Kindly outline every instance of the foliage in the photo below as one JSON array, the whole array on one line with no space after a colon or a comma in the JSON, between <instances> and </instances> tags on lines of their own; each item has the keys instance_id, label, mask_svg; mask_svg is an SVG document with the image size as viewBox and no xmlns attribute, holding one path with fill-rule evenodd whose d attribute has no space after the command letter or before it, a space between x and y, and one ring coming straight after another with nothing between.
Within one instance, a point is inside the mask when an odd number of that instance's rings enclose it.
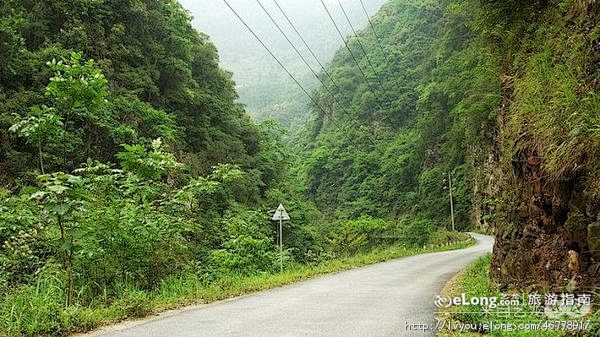
<instances>
[{"instance_id":1,"label":"foliage","mask_svg":"<svg viewBox=\"0 0 600 337\"><path fill-rule=\"evenodd\" d=\"M15 188L19 180L29 176L30 169L40 165L43 157L44 171L72 171L89 159L112 163L122 144L149 146L152 140L161 138L182 163L188 164L193 175L208 175L212 166L222 163L236 164L255 171L258 178L252 182L262 194L272 175L260 175L269 168L256 159L263 148L264 131L244 115L243 108L234 102L236 95L229 73L219 68L217 51L205 35L199 33L191 27L189 14L175 1L110 2L82 1L72 4L58 0L41 3L7 1L0 4L0 40L3 62L0 71L0 173L4 187ZM26 124L19 125L19 120L28 121L28 133L17 132L26 142L12 136L7 130L12 126L23 131ZM40 143L32 127L42 134L41 128L52 126L57 132L44 132ZM59 116L62 127L57 129L58 123L50 115Z\"/></svg>"},{"instance_id":2,"label":"foliage","mask_svg":"<svg viewBox=\"0 0 600 337\"><path fill-rule=\"evenodd\" d=\"M124 170L131 172L143 179L150 180L158 180L164 175L174 170L179 166L174 155L163 151L161 138L152 141L152 151L148 153L142 145L131 145L123 144L124 150L115 156L120 160L120 164Z\"/></svg>"},{"instance_id":3,"label":"foliage","mask_svg":"<svg viewBox=\"0 0 600 337\"><path fill-rule=\"evenodd\" d=\"M438 251L465 248L468 244L463 244L426 249L406 249L399 246L394 246L384 249L378 249L343 259L333 259L310 265L298 264L289 265L283 274L278 273L262 273L246 276L229 274L208 284L194 275L172 277L163 279L155 291L149 292L129 287L121 289L120 297L107 306L74 306L67 308L62 307L64 283L56 266L50 266L38 275L33 285L21 288L2 301L0 307L0 327L7 326L10 336L31 336L47 334L62 335L70 330L85 331L130 317L142 316L151 312L198 302L212 302L312 278L322 274L336 272L397 258Z\"/></svg>"},{"instance_id":4,"label":"foliage","mask_svg":"<svg viewBox=\"0 0 600 337\"><path fill-rule=\"evenodd\" d=\"M488 254L470 265L454 282L455 283L451 294L445 294L448 296L459 296L464 293L466 298L483 297L501 297L501 292L497 284L490 282L489 275L489 271L492 257ZM467 305L469 306L454 307L448 312L437 318L451 322L458 321L465 324L480 325L493 321L498 324L513 324L513 325L530 323L537 324L540 320L539 314L534 314L522 309L516 318L514 314L508 315L501 312L495 312L496 310L485 309L480 305ZM546 330L537 330L513 329L511 332L504 329L496 329L485 334L496 337L511 336L527 337L540 336L546 337L563 336L563 332L550 329ZM471 332L460 332L455 329L452 331L441 331L440 337L450 337L471 336ZM486 310L490 312L485 313Z\"/></svg>"},{"instance_id":5,"label":"foliage","mask_svg":"<svg viewBox=\"0 0 600 337\"><path fill-rule=\"evenodd\" d=\"M103 20L121 20L139 9L141 17L152 16L166 27L171 27L172 39L160 37L165 31L136 31L140 21L130 22L126 31L144 44L131 44L123 25L115 24L106 42L113 50L95 49L103 39L79 41L82 32L95 26L91 18L73 23L44 22L51 30L44 33L45 43L40 44L27 30L15 30L12 34L26 34L19 47L33 49L23 57L53 58L47 65L31 63L31 67L39 66L39 79L21 69L15 72L23 77L1 83L0 135L2 139L0 171L8 188L0 190L0 286L0 329L14 335L64 335L73 326L86 328L101 316L103 308L118 308L119 317L141 316L149 312L150 294L163 286L165 280L183 278L212 282L226 275L251 275L273 272L277 258L274 232L264 210L250 211L251 207L262 208L272 186L283 182L288 167L276 167L286 156L281 140L284 130L273 121L255 125L244 116L242 107L234 103L235 93L227 74L216 65L216 51L205 38L190 28L188 15L174 2L163 2L137 8L132 4L85 2L77 9ZM299 217L286 233L295 239L286 242L286 249L303 257L307 244L306 220ZM56 11L69 13L69 9L52 2L40 5L26 20L32 20ZM0 15L17 16L29 3L15 3ZM169 71L157 75L144 66L145 61ZM119 48L131 48L133 60L121 59ZM124 15L103 17L97 5ZM68 46L85 46L85 52L71 53ZM299 214L304 214L311 204L303 203L298 206ZM286 252L286 264L294 263L294 257ZM166 50L178 54L179 59L165 56ZM177 41L182 45L160 46ZM10 87L19 81L23 87ZM39 165L30 161L36 155ZM95 62L88 55L99 56ZM163 22L166 11L169 23ZM139 79L147 75L159 77Z\"/></svg>"},{"instance_id":6,"label":"foliage","mask_svg":"<svg viewBox=\"0 0 600 337\"><path fill-rule=\"evenodd\" d=\"M329 69L338 83L346 83L333 93L342 103L334 106L330 115L324 115L316 108L301 151L307 158L302 165L307 194L334 218L357 218L364 214L379 217L410 217L431 219L430 227L450 227L450 205L448 192L443 189L448 173L453 173L453 193L457 228L466 230L469 226L473 186L468 173L469 163L481 159L472 152L465 152L468 147L483 149L490 143L495 122L492 111L498 102L499 94L495 92L499 88L492 59L487 55L488 47L475 37L471 23L476 20L479 6L470 1L391 1L373 20L380 40L367 28L359 35L369 54L358 61L366 70L369 81L380 85L368 85L345 50L339 51ZM333 99L321 88L319 104L325 104ZM374 61L374 68L369 65L369 59Z\"/></svg>"},{"instance_id":7,"label":"foliage","mask_svg":"<svg viewBox=\"0 0 600 337\"><path fill-rule=\"evenodd\" d=\"M338 228L333 228L329 234L329 241L332 246L337 248L338 253L345 255L351 255L361 251L367 251L379 246L392 244L398 242L398 237L395 237L397 225L394 222L373 218L369 216L363 216L355 220L343 221Z\"/></svg>"},{"instance_id":8,"label":"foliage","mask_svg":"<svg viewBox=\"0 0 600 337\"><path fill-rule=\"evenodd\" d=\"M391 0L373 20L378 34L365 30L359 36L368 53L358 60L366 72L366 81L346 50L339 51L329 67L337 84L332 98L323 87L315 93L325 112L314 106L308 128L291 151L282 144L287 131L273 120L254 125L238 102L231 75L218 67L218 53L207 37L191 29L189 14L174 0L122 2L53 0L41 3L5 1L0 6L0 175L3 184L0 194L0 328L12 335L64 335L74 326L86 329L106 320L145 315L172 296L178 301L211 300L275 284L341 268L347 260L353 266L425 250L423 246L460 241L465 237L448 231L451 218L446 178L453 178L452 194L457 228L463 231L484 218L500 222L508 218L492 213L501 199L487 195L486 183L496 177L490 165L508 171L525 150L544 158L539 165L550 181L566 181L575 176L587 182L585 194L597 198L598 107L597 49L598 25L592 18L598 3L576 1L484 2L477 0ZM284 203L292 219L283 224L284 262L289 274L274 276L278 269L277 227L267 216L278 203ZM574 235L583 236L586 222L573 211L568 224ZM350 40L351 49L360 47L355 39Z\"/></svg>"},{"instance_id":9,"label":"foliage","mask_svg":"<svg viewBox=\"0 0 600 337\"><path fill-rule=\"evenodd\" d=\"M9 131L14 133L26 139L27 144L36 146L38 149L38 153L41 173L45 174L43 159L43 152L42 148L46 138L51 137L57 137L60 133L60 129L63 125L59 117L53 113L53 108L35 106L30 109L30 113L22 119L17 114L15 118L18 122L9 128Z\"/></svg>"},{"instance_id":10,"label":"foliage","mask_svg":"<svg viewBox=\"0 0 600 337\"><path fill-rule=\"evenodd\" d=\"M431 233L433 227L430 220L426 219L413 219L409 220L405 220L402 227L402 241L406 243L409 246L414 247L418 247L422 246L429 240Z\"/></svg>"}]
</instances>

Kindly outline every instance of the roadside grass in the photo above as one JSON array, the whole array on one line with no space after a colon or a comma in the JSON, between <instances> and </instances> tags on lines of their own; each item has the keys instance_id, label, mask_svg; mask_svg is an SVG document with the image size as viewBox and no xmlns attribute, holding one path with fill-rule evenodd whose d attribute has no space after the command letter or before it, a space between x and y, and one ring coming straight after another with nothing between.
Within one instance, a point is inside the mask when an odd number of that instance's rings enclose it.
<instances>
[{"instance_id":1,"label":"roadside grass","mask_svg":"<svg viewBox=\"0 0 600 337\"><path fill-rule=\"evenodd\" d=\"M520 324L532 323L536 324L542 321L554 321L550 318L541 318L535 314L528 308L518 314L505 315L503 311L497 312L493 310L486 315L482 306L454 306L439 314L437 319L443 322L447 322L445 326L447 328L449 324L467 324L480 327L485 323L504 324L511 324L516 327ZM491 255L488 254L475 262L451 281L444 291L443 296L459 296L464 293L467 299L473 297L483 297L502 296L498 285L490 281L489 274ZM514 337L554 337L563 336L600 337L600 333L597 329L597 321L598 313L592 317L588 317L583 320L591 319L592 323L590 331L568 334L557 330L547 331L519 330L507 331L505 328L493 331L458 331L455 327L439 331L438 337L467 337L484 336L503 337L507 336Z\"/></svg>"},{"instance_id":2,"label":"roadside grass","mask_svg":"<svg viewBox=\"0 0 600 337\"><path fill-rule=\"evenodd\" d=\"M434 241L423 248L406 248L397 245L384 248L379 248L352 256L309 265L293 264L287 266L282 274L265 273L249 276L230 275L207 284L202 282L194 275L165 279L157 290L148 292L126 287L120 296L109 305L93 304L86 306L72 306L65 308L62 302L64 286L61 279L52 277L52 272L35 285L26 286L0 300L0 337L66 336L72 333L85 332L103 326L134 318L141 318L154 314L191 305L204 304L274 288L323 275L342 271L399 258L429 253L461 249L474 245L475 239L457 236L449 243L439 243Z\"/></svg>"}]
</instances>

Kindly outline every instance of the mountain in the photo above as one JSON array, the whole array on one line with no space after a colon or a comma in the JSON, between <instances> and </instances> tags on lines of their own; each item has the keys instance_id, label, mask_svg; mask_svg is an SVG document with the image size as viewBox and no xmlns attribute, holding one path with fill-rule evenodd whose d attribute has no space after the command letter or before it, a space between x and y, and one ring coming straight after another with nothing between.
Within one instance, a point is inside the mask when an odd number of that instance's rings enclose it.
<instances>
[{"instance_id":1,"label":"mountain","mask_svg":"<svg viewBox=\"0 0 600 337\"><path fill-rule=\"evenodd\" d=\"M219 48L221 64L225 68L232 71L241 102L247 105L248 112L258 121L273 118L287 126L302 127L306 118L309 99L235 16L223 1L204 1L180 0L181 4L190 11L194 18L193 23L196 28L208 34L215 45ZM337 49L343 45L339 36L323 8L320 0L280 0L279 3L323 65L328 64ZM230 0L230 4L246 20L249 25L306 89L310 92L317 88L319 82L297 55L260 7L256 1L238 0ZM261 0L261 2L298 48L312 67L319 73L321 69L302 42L296 35L272 0ZM355 28L367 25L367 18L359 1L345 1L341 2ZM344 36L350 34L351 30L336 0L325 1ZM368 13L372 14L383 4L385 0L364 1Z\"/></svg>"},{"instance_id":2,"label":"mountain","mask_svg":"<svg viewBox=\"0 0 600 337\"><path fill-rule=\"evenodd\" d=\"M366 30L350 42L358 64L345 48L337 52L329 69L338 85L320 89L301 148L305 193L332 218L354 218L366 214L376 217L421 219L434 228L451 226L447 179L452 178L455 219L459 229L478 227L495 231L497 238L491 274L506 287L537 287L559 289L566 286L597 284L600 201L599 129L600 101L600 4L595 1L562 1L392 0L373 18L380 40ZM369 53L368 58L361 55L361 43Z\"/></svg>"}]
</instances>

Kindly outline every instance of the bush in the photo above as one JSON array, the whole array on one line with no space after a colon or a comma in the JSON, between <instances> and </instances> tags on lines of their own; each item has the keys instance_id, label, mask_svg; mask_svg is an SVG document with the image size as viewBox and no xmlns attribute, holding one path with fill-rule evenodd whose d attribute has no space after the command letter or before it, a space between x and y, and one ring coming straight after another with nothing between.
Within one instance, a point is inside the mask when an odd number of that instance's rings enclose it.
<instances>
[{"instance_id":1,"label":"bush","mask_svg":"<svg viewBox=\"0 0 600 337\"><path fill-rule=\"evenodd\" d=\"M150 290L155 288L163 278L183 271L193 266L193 259L189 251L188 243L184 235L188 226L184 220L168 216L152 207L142 207L123 200L106 201L105 207L91 208L82 223L82 229L86 235L79 240L80 248L75 260L75 270L84 277L83 281L91 287L92 297L108 289L109 294L113 293L116 284L130 284L142 289Z\"/></svg>"},{"instance_id":2,"label":"bush","mask_svg":"<svg viewBox=\"0 0 600 337\"><path fill-rule=\"evenodd\" d=\"M17 196L13 196L0 190L0 274L4 271L7 283L15 284L26 283L45 263L44 253L48 251L48 244L43 239L42 233L44 228L43 224L43 220L39 219L38 209L35 204L29 201L28 195Z\"/></svg>"},{"instance_id":3,"label":"bush","mask_svg":"<svg viewBox=\"0 0 600 337\"><path fill-rule=\"evenodd\" d=\"M133 288L126 288L124 292L117 301L113 303L112 307L117 308L122 311L124 317L142 317L146 316L152 312L152 307L149 294L146 292Z\"/></svg>"},{"instance_id":4,"label":"bush","mask_svg":"<svg viewBox=\"0 0 600 337\"><path fill-rule=\"evenodd\" d=\"M402 227L401 242L407 246L412 247L420 247L424 245L428 242L434 228L434 225L431 220L419 218L414 219L405 219L402 223Z\"/></svg>"},{"instance_id":5,"label":"bush","mask_svg":"<svg viewBox=\"0 0 600 337\"><path fill-rule=\"evenodd\" d=\"M229 240L225 243L223 249L213 250L210 255L210 269L217 272L222 275L233 274L249 275L261 272L273 271L277 260L277 255L271 240L265 238L261 239L257 239L247 235L240 235L240 236Z\"/></svg>"},{"instance_id":6,"label":"bush","mask_svg":"<svg viewBox=\"0 0 600 337\"><path fill-rule=\"evenodd\" d=\"M364 216L354 220L344 222L340 225L332 230L329 235L331 244L334 250L346 254L354 254L360 251L365 251L385 243L391 243L395 237L393 232L396 228L395 224L382 219L373 218L368 216Z\"/></svg>"},{"instance_id":7,"label":"bush","mask_svg":"<svg viewBox=\"0 0 600 337\"><path fill-rule=\"evenodd\" d=\"M471 237L466 233L458 232L454 232L450 231L445 228L438 228L432 231L429 238L427 244L437 245L455 242L460 242L468 240Z\"/></svg>"}]
</instances>

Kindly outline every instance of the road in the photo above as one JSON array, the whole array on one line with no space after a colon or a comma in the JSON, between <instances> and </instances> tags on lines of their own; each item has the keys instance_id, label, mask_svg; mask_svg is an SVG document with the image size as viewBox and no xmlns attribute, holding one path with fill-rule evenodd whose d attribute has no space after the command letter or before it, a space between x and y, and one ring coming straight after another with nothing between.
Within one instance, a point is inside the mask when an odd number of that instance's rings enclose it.
<instances>
[{"instance_id":1,"label":"road","mask_svg":"<svg viewBox=\"0 0 600 337\"><path fill-rule=\"evenodd\" d=\"M139 322L127 323L86 335L88 337L302 337L349 337L436 336L434 331L423 332L405 329L407 323L434 323L434 297L451 277L478 257L492 250L493 241L491 237L473 234L478 241L477 245L463 250L428 254L404 258L322 277L251 295L184 310L177 313Z\"/></svg>"}]
</instances>

